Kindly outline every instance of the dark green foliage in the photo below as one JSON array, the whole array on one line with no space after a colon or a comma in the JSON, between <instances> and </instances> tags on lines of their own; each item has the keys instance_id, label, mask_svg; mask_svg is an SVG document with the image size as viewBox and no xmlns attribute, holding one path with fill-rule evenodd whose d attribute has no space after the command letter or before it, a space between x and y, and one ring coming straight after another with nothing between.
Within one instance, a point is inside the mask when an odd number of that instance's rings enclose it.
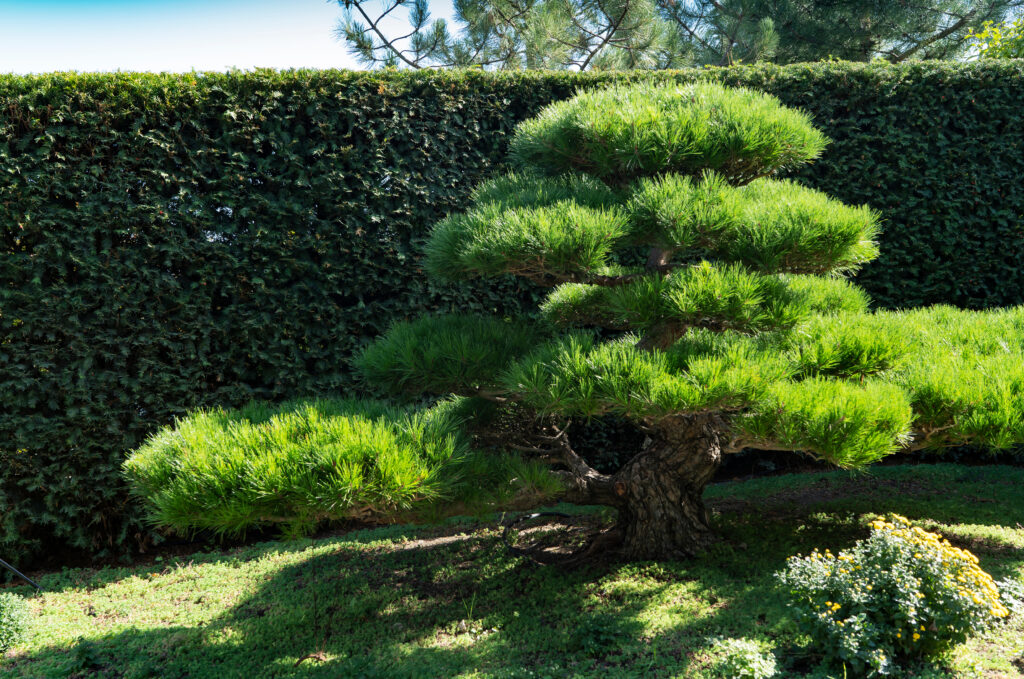
<instances>
[{"instance_id":1,"label":"dark green foliage","mask_svg":"<svg viewBox=\"0 0 1024 679\"><path fill-rule=\"evenodd\" d=\"M988 20L1001 20L1020 11L1021 0L925 0L921 2L896 2L884 0L804 0L800 2L780 2L776 0L684 0L658 3L666 17L671 20L694 51L693 56L699 63L721 64L746 63L763 60L784 64L837 59L866 62L881 59L893 62L961 58L970 52L969 34Z\"/></svg>"},{"instance_id":2,"label":"dark green foliage","mask_svg":"<svg viewBox=\"0 0 1024 679\"><path fill-rule=\"evenodd\" d=\"M456 393L473 394L479 386L494 383L509 361L527 353L546 338L546 333L534 323L523 319L502 319L491 316L441 315L423 317L414 321L395 323L382 339L370 345L356 358L355 363L367 380L393 394Z\"/></svg>"},{"instance_id":3,"label":"dark green foliage","mask_svg":"<svg viewBox=\"0 0 1024 679\"><path fill-rule=\"evenodd\" d=\"M881 256L856 277L881 307L911 307L940 302L973 308L1024 303L1024 188L1023 62L995 61L983 64L848 65L834 63L644 74L258 72L245 74L0 76L0 449L0 542L5 554L25 565L48 549L104 556L121 553L149 539L117 473L124 455L158 427L196 407L241 405L253 398L278 400L316 394L335 394L353 385L347 358L394 322L437 310L511 314L534 307L540 298L530 285L506 279L456 288L427 283L417 259L428 227L448 213L464 210L473 185L502 169L513 125L579 89L644 78L684 83L703 77L762 90L806 111L832 143L797 179L851 205L867 204L882 215ZM861 299L852 291L834 294L855 307ZM1007 430L978 414L977 427ZM817 300L836 301L815 287Z\"/></svg>"},{"instance_id":4,"label":"dark green foliage","mask_svg":"<svg viewBox=\"0 0 1024 679\"><path fill-rule=\"evenodd\" d=\"M223 75L58 75L0 78L0 410L0 544L5 555L30 568L29 556L115 556L151 539L117 471L125 455L157 428L200 406L240 406L253 398L273 400L343 392L353 385L347 360L365 341L382 333L393 321L429 310L513 310L532 293L515 281L458 289L427 284L416 259L423 226L458 204L504 153L503 134L520 118L554 96L550 89L538 89L534 98L517 79L493 80L483 75L391 76L331 72L260 73ZM494 103L511 96L517 105L499 110Z\"/></svg>"}]
</instances>

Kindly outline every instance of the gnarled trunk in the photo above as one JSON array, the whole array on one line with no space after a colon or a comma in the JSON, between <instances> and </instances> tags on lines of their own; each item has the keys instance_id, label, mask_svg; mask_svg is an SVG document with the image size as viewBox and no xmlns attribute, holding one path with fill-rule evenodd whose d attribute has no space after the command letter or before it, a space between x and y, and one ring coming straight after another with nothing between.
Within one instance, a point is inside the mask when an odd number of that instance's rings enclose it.
<instances>
[{"instance_id":1,"label":"gnarled trunk","mask_svg":"<svg viewBox=\"0 0 1024 679\"><path fill-rule=\"evenodd\" d=\"M702 500L704 489L713 476L721 460L720 423L717 417L710 415L678 416L659 425L646 448L626 464L613 478L615 492L619 499L619 529L622 533L621 551L627 559L654 559L692 556L708 545L713 539L708 516Z\"/></svg>"}]
</instances>

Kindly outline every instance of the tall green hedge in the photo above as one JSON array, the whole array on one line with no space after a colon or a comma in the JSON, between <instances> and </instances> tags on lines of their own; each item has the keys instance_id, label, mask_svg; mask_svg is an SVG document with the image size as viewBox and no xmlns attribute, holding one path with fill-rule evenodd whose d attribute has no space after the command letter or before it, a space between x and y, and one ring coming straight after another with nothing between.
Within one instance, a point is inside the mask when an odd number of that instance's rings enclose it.
<instances>
[{"instance_id":1,"label":"tall green hedge","mask_svg":"<svg viewBox=\"0 0 1024 679\"><path fill-rule=\"evenodd\" d=\"M428 284L419 268L418 251L428 226L463 203L472 185L501 166L509 133L517 122L576 90L639 77L685 81L703 77L763 89L809 111L833 142L822 159L799 177L849 203L870 203L886 219L881 259L859 278L883 306L914 306L937 302L977 307L1024 303L1024 62L1009 61L967 65L929 63L898 66L826 64L666 72L649 75L448 72L432 73L271 72L169 75L132 74L0 76L0 553L29 565L45 558L120 555L151 538L119 480L119 461L158 426L198 406L343 392L352 386L348 356L393 321L436 309L511 310L534 303L533 291L513 281L467 289Z\"/></svg>"}]
</instances>

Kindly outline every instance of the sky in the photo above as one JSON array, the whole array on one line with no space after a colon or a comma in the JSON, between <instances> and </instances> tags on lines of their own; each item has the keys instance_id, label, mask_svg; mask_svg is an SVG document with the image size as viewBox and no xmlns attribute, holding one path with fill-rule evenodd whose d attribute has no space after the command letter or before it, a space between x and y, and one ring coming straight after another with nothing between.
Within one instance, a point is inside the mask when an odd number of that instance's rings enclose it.
<instances>
[{"instance_id":1,"label":"sky","mask_svg":"<svg viewBox=\"0 0 1024 679\"><path fill-rule=\"evenodd\" d=\"M53 71L171 71L249 69L260 67L285 68L361 68L333 32L344 13L335 1L313 0L0 0L0 73L33 73ZM435 6L450 7L450 0L440 0Z\"/></svg>"}]
</instances>

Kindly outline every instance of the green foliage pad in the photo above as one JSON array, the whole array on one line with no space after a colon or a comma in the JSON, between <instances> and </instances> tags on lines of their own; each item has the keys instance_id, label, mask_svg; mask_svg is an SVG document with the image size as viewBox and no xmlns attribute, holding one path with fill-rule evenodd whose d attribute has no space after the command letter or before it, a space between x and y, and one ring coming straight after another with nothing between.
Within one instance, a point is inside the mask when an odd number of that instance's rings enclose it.
<instances>
[{"instance_id":1,"label":"green foliage pad","mask_svg":"<svg viewBox=\"0 0 1024 679\"><path fill-rule=\"evenodd\" d=\"M124 463L125 472L135 492L146 502L153 522L187 531L202 529L238 536L258 526L279 525L294 536L307 532L325 520L352 519L387 521L436 518L457 508L465 513L500 498L510 499L518 491L541 496L558 488L553 481L540 488L528 488L532 465L512 458L482 459L462 430L461 402L446 402L420 412L400 410L380 402L348 400L317 400L288 403L276 407L258 402L236 411L212 410L195 413L156 433Z\"/></svg>"}]
</instances>

